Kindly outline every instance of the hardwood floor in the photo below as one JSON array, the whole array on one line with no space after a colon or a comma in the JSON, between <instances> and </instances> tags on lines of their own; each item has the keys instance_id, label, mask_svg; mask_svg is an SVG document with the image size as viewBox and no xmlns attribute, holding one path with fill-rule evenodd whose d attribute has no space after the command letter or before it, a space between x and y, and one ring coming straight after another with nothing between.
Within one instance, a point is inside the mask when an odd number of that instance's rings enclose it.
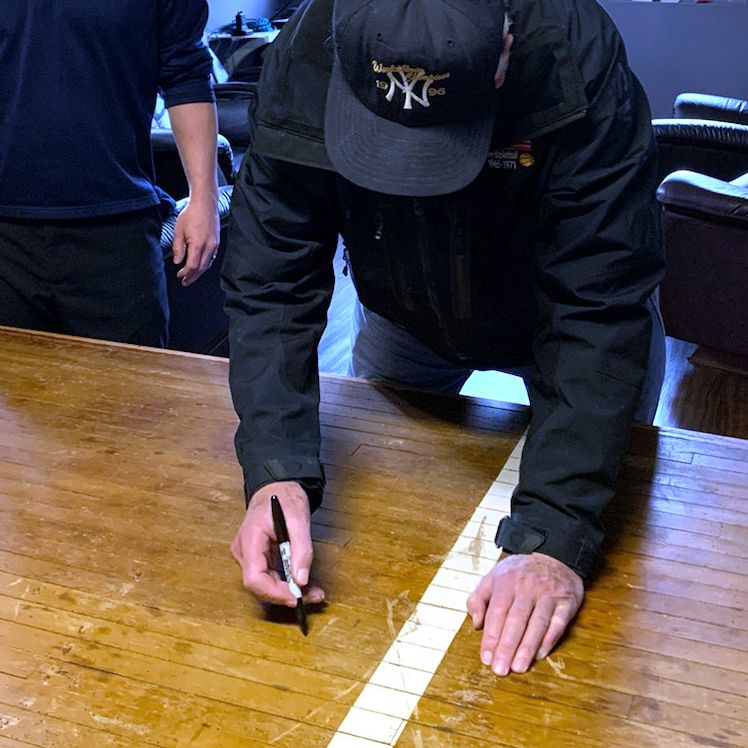
<instances>
[{"instance_id":1,"label":"hardwood floor","mask_svg":"<svg viewBox=\"0 0 748 748\"><path fill-rule=\"evenodd\" d=\"M709 366L704 356L698 356L697 345L677 339L667 338L667 372L654 425L664 426L735 437L743 439L748 438L748 375Z\"/></svg>"},{"instance_id":2,"label":"hardwood floor","mask_svg":"<svg viewBox=\"0 0 748 748\"><path fill-rule=\"evenodd\" d=\"M654 421L655 425L748 439L748 375L700 364L697 357L694 362L688 361L698 346L668 337L666 375L659 406ZM340 247L335 260L336 286L328 316L328 325L319 347L320 372L345 375L350 351L351 311L355 298L355 291L349 277L343 274L342 251ZM520 378L497 372L476 372L463 387L462 394L511 403L528 404L527 394Z\"/></svg>"}]
</instances>

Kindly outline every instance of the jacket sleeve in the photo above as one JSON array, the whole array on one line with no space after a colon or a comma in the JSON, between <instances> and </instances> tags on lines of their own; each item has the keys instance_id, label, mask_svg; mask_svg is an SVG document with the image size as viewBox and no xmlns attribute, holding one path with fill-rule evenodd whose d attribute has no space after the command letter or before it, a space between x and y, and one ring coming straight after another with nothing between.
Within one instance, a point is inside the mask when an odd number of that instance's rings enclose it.
<instances>
[{"instance_id":1,"label":"jacket sleeve","mask_svg":"<svg viewBox=\"0 0 748 748\"><path fill-rule=\"evenodd\" d=\"M230 384L234 405L240 420L235 440L238 459L243 468L247 498L262 485L278 480L298 480L306 490L313 510L321 503L324 475L319 458L320 434L318 413L319 397L317 346L324 329L333 286L333 260L337 239L337 213L333 173L260 155L249 149L234 189L232 204L232 222L225 256L222 279L230 325Z\"/></svg>"},{"instance_id":2,"label":"jacket sleeve","mask_svg":"<svg viewBox=\"0 0 748 748\"><path fill-rule=\"evenodd\" d=\"M652 323L646 302L662 278L663 266L658 212L655 199L656 150L647 100L627 65L622 45L615 29L603 43L611 50L603 70L586 86L590 104L586 116L569 126L551 165L545 194L538 213L536 255L538 321L533 350L540 375L529 387L532 416L521 462L519 483L513 497L511 518L502 521L496 542L510 552L543 552L564 562L584 577L591 575L603 536L601 513L612 498L648 363Z\"/></svg>"},{"instance_id":3,"label":"jacket sleeve","mask_svg":"<svg viewBox=\"0 0 748 748\"><path fill-rule=\"evenodd\" d=\"M205 0L159 0L159 61L160 69L159 84L167 107L188 103L206 103L214 102L211 80L212 62L207 48L202 39L208 16L208 6Z\"/></svg>"}]
</instances>

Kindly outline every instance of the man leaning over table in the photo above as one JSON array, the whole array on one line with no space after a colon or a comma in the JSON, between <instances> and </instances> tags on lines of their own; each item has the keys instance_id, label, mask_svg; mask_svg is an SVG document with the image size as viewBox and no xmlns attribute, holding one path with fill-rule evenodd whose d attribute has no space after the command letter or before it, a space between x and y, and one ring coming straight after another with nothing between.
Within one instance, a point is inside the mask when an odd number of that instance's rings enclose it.
<instances>
[{"instance_id":1,"label":"man leaning over table","mask_svg":"<svg viewBox=\"0 0 748 748\"><path fill-rule=\"evenodd\" d=\"M167 343L168 309L163 255L160 245L162 217L171 210L171 199L155 187L149 130L159 89L163 92L190 190L190 202L177 219L173 249L174 263L185 263L176 273L185 286L195 281L211 264L219 238L216 174L216 112L210 80L211 60L202 38L208 12L206 0L129 0L120 4L96 0L3 0L0 12L0 310L0 324L155 346Z\"/></svg>"},{"instance_id":2,"label":"man leaning over table","mask_svg":"<svg viewBox=\"0 0 748 748\"><path fill-rule=\"evenodd\" d=\"M260 599L291 605L295 602L269 562L275 543L269 499L277 493L287 516L295 577L310 602L323 600L325 592L311 582L310 512L321 503L325 475L319 461L318 376L316 352L333 286L332 259L340 232L359 299L351 370L352 374L456 393L474 368L521 371L528 385L532 414L510 517L501 522L496 541L508 553L469 596L468 611L482 634L481 659L499 675L523 671L550 652L578 611L603 538L601 514L612 497L630 426L653 418L664 370L664 335L654 296L663 266L655 198L655 147L646 98L628 66L618 31L594 0L520 0L511 4L511 21L502 0L312 0L301 7L275 43L266 62L254 122L254 142L235 189L232 230L223 272L231 325L231 389L240 421L235 443L245 476L248 510L231 547L247 587Z\"/></svg>"}]
</instances>

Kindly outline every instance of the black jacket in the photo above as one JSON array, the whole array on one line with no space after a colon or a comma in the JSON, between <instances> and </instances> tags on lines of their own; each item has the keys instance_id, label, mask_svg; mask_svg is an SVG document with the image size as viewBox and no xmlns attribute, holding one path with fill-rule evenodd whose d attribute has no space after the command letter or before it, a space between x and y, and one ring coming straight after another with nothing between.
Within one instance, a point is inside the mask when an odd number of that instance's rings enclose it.
<instances>
[{"instance_id":1,"label":"black jacket","mask_svg":"<svg viewBox=\"0 0 748 748\"><path fill-rule=\"evenodd\" d=\"M231 388L240 423L235 441L249 494L272 480L297 479L307 488L313 508L320 502L324 476L319 460L317 344L323 330L333 282L332 260L339 231L344 237L355 285L363 304L406 328L445 357L472 368L498 368L535 360L541 376L529 386L532 417L504 542L507 550L547 552L587 576L603 537L600 515L611 498L647 366L652 321L645 304L661 278L663 267L655 191L655 148L647 100L627 64L623 44L612 22L594 0L518 0L510 8L515 36L506 84L500 91L495 137L484 170L470 187L448 196L415 199L381 195L354 186L333 171L324 149L323 113L332 53L329 40L332 0L312 0L300 8L275 42L266 61L253 125L254 141L235 187L232 228L223 271L231 329Z\"/></svg>"}]
</instances>

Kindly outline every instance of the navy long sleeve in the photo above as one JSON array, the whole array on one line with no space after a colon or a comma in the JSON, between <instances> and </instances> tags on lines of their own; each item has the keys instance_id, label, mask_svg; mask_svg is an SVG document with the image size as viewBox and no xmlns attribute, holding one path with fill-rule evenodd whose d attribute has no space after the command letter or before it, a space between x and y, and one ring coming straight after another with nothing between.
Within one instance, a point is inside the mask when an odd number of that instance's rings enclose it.
<instances>
[{"instance_id":1,"label":"navy long sleeve","mask_svg":"<svg viewBox=\"0 0 748 748\"><path fill-rule=\"evenodd\" d=\"M3 0L0 16L0 216L20 218L73 218L105 215L140 209L158 204L162 198L153 184L153 167L150 146L150 125L157 92L161 90L168 105L214 101L210 83L211 61L201 38L208 12L206 0L127 0L115 4L94 0Z\"/></svg>"}]
</instances>

